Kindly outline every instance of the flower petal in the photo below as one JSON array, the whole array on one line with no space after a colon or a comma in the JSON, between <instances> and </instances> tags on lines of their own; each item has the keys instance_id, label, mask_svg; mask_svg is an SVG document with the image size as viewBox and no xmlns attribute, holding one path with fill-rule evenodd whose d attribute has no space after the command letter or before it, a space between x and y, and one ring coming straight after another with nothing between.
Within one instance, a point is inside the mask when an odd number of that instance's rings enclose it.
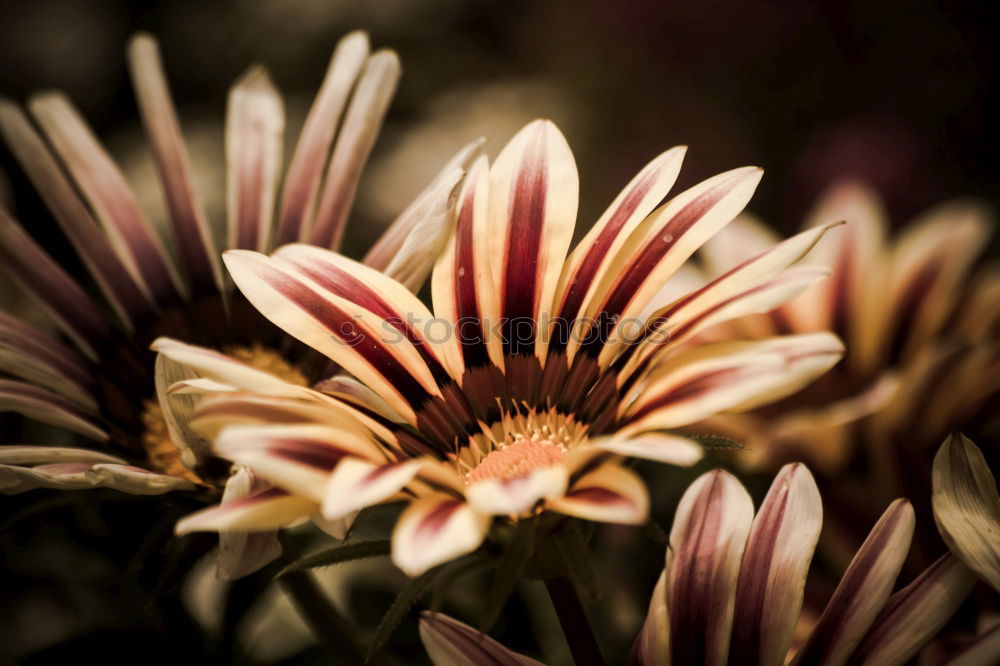
<instances>
[{"instance_id":1,"label":"flower petal","mask_svg":"<svg viewBox=\"0 0 1000 666\"><path fill-rule=\"evenodd\" d=\"M421 639L434 666L476 666L487 664L495 666L543 666L540 662L510 651L495 640L465 624L439 613L424 611L421 615L419 627Z\"/></svg>"},{"instance_id":2,"label":"flower petal","mask_svg":"<svg viewBox=\"0 0 1000 666\"><path fill-rule=\"evenodd\" d=\"M53 463L63 463L102 462L122 464L126 464L126 460L104 453L81 448L32 445L1 445L0 450L0 464L11 465L33 465Z\"/></svg>"},{"instance_id":3,"label":"flower petal","mask_svg":"<svg viewBox=\"0 0 1000 666\"><path fill-rule=\"evenodd\" d=\"M908 501L900 499L893 502L878 521L853 559L806 642L796 655L792 663L798 665L822 663L837 666L846 662L885 605L908 552L915 524L914 511Z\"/></svg>"},{"instance_id":4,"label":"flower petal","mask_svg":"<svg viewBox=\"0 0 1000 666\"><path fill-rule=\"evenodd\" d=\"M133 316L147 311L154 306L148 295L144 293L104 235L45 143L31 125L24 113L15 104L0 100L0 130L8 146L50 211L89 273L95 280L117 316L127 328L131 329Z\"/></svg>"},{"instance_id":5,"label":"flower petal","mask_svg":"<svg viewBox=\"0 0 1000 666\"><path fill-rule=\"evenodd\" d=\"M995 480L981 451L964 435L956 433L945 440L935 457L933 468L933 489L932 500L935 519L942 537L951 549L963 562L996 590L1000 592L1000 501Z\"/></svg>"},{"instance_id":6,"label":"flower petal","mask_svg":"<svg viewBox=\"0 0 1000 666\"><path fill-rule=\"evenodd\" d=\"M753 522L738 580L730 652L730 664L742 663L780 666L784 663L795 629L802 603L806 576L822 526L822 506L820 494L811 474L804 465L796 463L783 467L776 477Z\"/></svg>"},{"instance_id":7,"label":"flower petal","mask_svg":"<svg viewBox=\"0 0 1000 666\"><path fill-rule=\"evenodd\" d=\"M0 379L0 412L9 411L21 414L29 418L60 427L82 435L96 441L106 441L109 435L98 426L94 417L78 406L47 390L24 382L4 379Z\"/></svg>"},{"instance_id":8,"label":"flower petal","mask_svg":"<svg viewBox=\"0 0 1000 666\"><path fill-rule=\"evenodd\" d=\"M651 596L647 613L643 626L633 645L629 663L639 666L654 666L670 664L670 623L667 605L666 570L661 573Z\"/></svg>"},{"instance_id":9,"label":"flower petal","mask_svg":"<svg viewBox=\"0 0 1000 666\"><path fill-rule=\"evenodd\" d=\"M679 503L671 531L667 562L667 607L678 610L670 614L671 655L674 664L725 664L728 656L738 573L753 518L752 501L743 486L730 474L720 469L701 476L687 489Z\"/></svg>"},{"instance_id":10,"label":"flower petal","mask_svg":"<svg viewBox=\"0 0 1000 666\"><path fill-rule=\"evenodd\" d=\"M322 516L328 520L335 520L364 508L384 501L393 496L410 483L420 470L423 461L418 459L396 464L387 464L373 463L355 458L345 458L336 465L328 481L322 506Z\"/></svg>"},{"instance_id":11,"label":"flower petal","mask_svg":"<svg viewBox=\"0 0 1000 666\"><path fill-rule=\"evenodd\" d=\"M309 233L309 242L314 245L335 249L339 248L347 216L351 208L362 171L395 91L401 72L398 56L390 50L380 50L368 58L356 86L328 166L315 218Z\"/></svg>"},{"instance_id":12,"label":"flower petal","mask_svg":"<svg viewBox=\"0 0 1000 666\"><path fill-rule=\"evenodd\" d=\"M986 664L995 664L1000 658L1000 623L980 635L970 644L946 662L946 666L982 666Z\"/></svg>"},{"instance_id":13,"label":"flower petal","mask_svg":"<svg viewBox=\"0 0 1000 666\"><path fill-rule=\"evenodd\" d=\"M220 580L235 580L258 570L281 555L282 547L275 531L263 532L250 532L226 530L220 532L219 550L216 560L216 577ZM227 481L221 502L222 506L235 502L267 490L270 486L247 468L237 466Z\"/></svg>"},{"instance_id":14,"label":"flower petal","mask_svg":"<svg viewBox=\"0 0 1000 666\"><path fill-rule=\"evenodd\" d=\"M85 462L65 462L45 464L34 467L24 467L0 465L0 491L4 494L15 494L39 488L47 488L63 490L77 490L103 487L140 495L157 495L176 490L194 490L194 484L186 480L120 464Z\"/></svg>"},{"instance_id":15,"label":"flower petal","mask_svg":"<svg viewBox=\"0 0 1000 666\"><path fill-rule=\"evenodd\" d=\"M684 437L660 432L646 432L626 437L611 436L592 440L589 445L623 456L654 460L660 462L682 466L692 466L704 457L704 449L696 442Z\"/></svg>"},{"instance_id":16,"label":"flower petal","mask_svg":"<svg viewBox=\"0 0 1000 666\"><path fill-rule=\"evenodd\" d=\"M365 32L355 31L343 37L336 46L322 84L305 121L287 172L283 191L275 244L279 245L302 240L304 230L309 227L315 207L321 179L341 116L355 82L369 54L369 41Z\"/></svg>"},{"instance_id":17,"label":"flower petal","mask_svg":"<svg viewBox=\"0 0 1000 666\"><path fill-rule=\"evenodd\" d=\"M306 519L318 510L319 503L295 496L276 488L270 488L244 498L207 508L187 516L179 521L175 528L176 534L181 535L198 531L222 531L231 530L254 531L268 531L300 522Z\"/></svg>"},{"instance_id":18,"label":"flower petal","mask_svg":"<svg viewBox=\"0 0 1000 666\"><path fill-rule=\"evenodd\" d=\"M568 481L567 469L560 463L552 466L535 469L525 474L505 479L487 479L470 482L465 490L466 499L477 512L486 515L509 515L518 516L530 512L540 500L559 498L565 492Z\"/></svg>"},{"instance_id":19,"label":"flower petal","mask_svg":"<svg viewBox=\"0 0 1000 666\"><path fill-rule=\"evenodd\" d=\"M46 332L24 321L0 312L0 371L50 390L91 411L96 410L97 403L92 393L92 380L82 358Z\"/></svg>"},{"instance_id":20,"label":"flower petal","mask_svg":"<svg viewBox=\"0 0 1000 666\"><path fill-rule=\"evenodd\" d=\"M265 251L269 241L281 162L282 138L285 120L282 101L263 67L257 65L252 67L238 80L229 93L226 119L225 140L227 176L228 222L228 247Z\"/></svg>"},{"instance_id":21,"label":"flower petal","mask_svg":"<svg viewBox=\"0 0 1000 666\"><path fill-rule=\"evenodd\" d=\"M490 517L478 514L467 504L448 495L435 493L413 501L398 519L392 535L392 561L409 576L416 576L435 566L474 550L482 543L490 523Z\"/></svg>"},{"instance_id":22,"label":"flower petal","mask_svg":"<svg viewBox=\"0 0 1000 666\"><path fill-rule=\"evenodd\" d=\"M614 463L604 465L573 482L564 496L546 500L546 509L591 521L627 524L641 524L648 519L649 499L645 484L637 474Z\"/></svg>"},{"instance_id":23,"label":"flower petal","mask_svg":"<svg viewBox=\"0 0 1000 666\"><path fill-rule=\"evenodd\" d=\"M138 285L157 303L184 291L178 273L154 228L137 203L124 176L65 96L60 93L43 93L32 98L29 103L31 111L97 217L115 252Z\"/></svg>"},{"instance_id":24,"label":"flower petal","mask_svg":"<svg viewBox=\"0 0 1000 666\"><path fill-rule=\"evenodd\" d=\"M496 286L498 290L504 352L508 355L544 355L545 337L537 327L547 325L557 284L572 237L576 219L579 183L574 159L565 138L551 121L537 120L526 126L504 147L490 170L489 205L490 248L494 251Z\"/></svg>"},{"instance_id":25,"label":"flower petal","mask_svg":"<svg viewBox=\"0 0 1000 666\"><path fill-rule=\"evenodd\" d=\"M206 288L221 289L222 276L219 258L205 213L196 193L191 172L190 160L170 94L156 41L149 34L141 33L132 38L128 46L129 69L145 130L148 136L169 212L178 253L183 263L185 276L190 280L193 292L199 292Z\"/></svg>"},{"instance_id":26,"label":"flower petal","mask_svg":"<svg viewBox=\"0 0 1000 666\"><path fill-rule=\"evenodd\" d=\"M945 624L968 596L976 581L976 576L955 555L947 554L935 562L910 584L892 596L883 611L852 656L854 662L873 665L906 664Z\"/></svg>"}]
</instances>

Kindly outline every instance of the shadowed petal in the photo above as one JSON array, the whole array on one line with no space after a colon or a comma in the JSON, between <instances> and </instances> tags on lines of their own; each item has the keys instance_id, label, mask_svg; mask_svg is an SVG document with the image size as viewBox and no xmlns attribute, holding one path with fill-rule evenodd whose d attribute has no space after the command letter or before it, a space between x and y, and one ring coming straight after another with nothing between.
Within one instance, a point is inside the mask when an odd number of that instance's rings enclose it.
<instances>
[{"instance_id":1,"label":"shadowed petal","mask_svg":"<svg viewBox=\"0 0 1000 666\"><path fill-rule=\"evenodd\" d=\"M276 531L247 532L224 530L220 532L219 550L216 561L216 577L220 580L235 580L260 569L281 555L282 549ZM226 483L221 503L224 506L267 490L270 486L247 468L237 466Z\"/></svg>"},{"instance_id":2,"label":"shadowed petal","mask_svg":"<svg viewBox=\"0 0 1000 666\"><path fill-rule=\"evenodd\" d=\"M977 637L973 642L956 655L947 661L945 666L982 666L986 664L993 664L1000 660L1000 623Z\"/></svg>"},{"instance_id":3,"label":"shadowed petal","mask_svg":"<svg viewBox=\"0 0 1000 666\"><path fill-rule=\"evenodd\" d=\"M288 170L283 192L275 245L304 240L303 233L311 224L322 175L340 118L354 84L368 56L370 43L365 32L355 31L342 38L337 44L320 89L305 121Z\"/></svg>"},{"instance_id":4,"label":"shadowed petal","mask_svg":"<svg viewBox=\"0 0 1000 666\"><path fill-rule=\"evenodd\" d=\"M819 664L839 666L847 661L886 603L908 552L915 522L913 509L906 500L899 499L892 503L876 524L852 561L806 642L791 663L802 666Z\"/></svg>"},{"instance_id":5,"label":"shadowed petal","mask_svg":"<svg viewBox=\"0 0 1000 666\"><path fill-rule=\"evenodd\" d=\"M94 417L78 406L47 390L27 383L13 380L0 379L0 411L12 411L42 422L68 429L96 441L104 441L108 439L107 433L98 426Z\"/></svg>"},{"instance_id":6,"label":"shadowed petal","mask_svg":"<svg viewBox=\"0 0 1000 666\"><path fill-rule=\"evenodd\" d=\"M255 531L268 531L291 525L303 521L318 510L318 503L291 495L277 488L270 488L244 498L207 508L187 516L178 522L175 528L176 534L181 535L198 531L219 531L232 530Z\"/></svg>"},{"instance_id":7,"label":"shadowed petal","mask_svg":"<svg viewBox=\"0 0 1000 666\"><path fill-rule=\"evenodd\" d=\"M852 661L860 664L881 665L897 665L907 663L945 625L968 595L976 581L975 575L954 555L948 554L939 559L910 584L892 596L884 609L852 657Z\"/></svg>"},{"instance_id":8,"label":"shadowed petal","mask_svg":"<svg viewBox=\"0 0 1000 666\"><path fill-rule=\"evenodd\" d=\"M933 468L933 492L932 499L935 519L942 537L956 555L994 589L1000 592L1000 501L995 480L981 451L964 435L956 433L945 440L935 457Z\"/></svg>"},{"instance_id":9,"label":"shadowed petal","mask_svg":"<svg viewBox=\"0 0 1000 666\"><path fill-rule=\"evenodd\" d=\"M0 465L0 493L15 494L39 488L48 488L64 490L75 490L99 488L110 488L131 494L146 495L157 495L176 490L193 490L195 485L189 481L171 476L163 475L127 465L99 462L63 462L40 465L35 467L21 467Z\"/></svg>"},{"instance_id":10,"label":"shadowed petal","mask_svg":"<svg viewBox=\"0 0 1000 666\"><path fill-rule=\"evenodd\" d=\"M646 617L641 631L632 647L629 663L639 666L657 666L670 664L670 643L669 639L670 623L667 605L666 570L660 576L654 588L650 601Z\"/></svg>"},{"instance_id":11,"label":"shadowed petal","mask_svg":"<svg viewBox=\"0 0 1000 666\"><path fill-rule=\"evenodd\" d=\"M361 173L376 139L384 117L395 91L401 72L398 56L390 50L380 50L368 58L358 81L340 131L327 171L314 222L309 234L309 242L320 247L339 248L347 216L351 208Z\"/></svg>"},{"instance_id":12,"label":"shadowed petal","mask_svg":"<svg viewBox=\"0 0 1000 666\"><path fill-rule=\"evenodd\" d=\"M510 651L495 640L469 626L442 614L425 611L421 613L419 628L421 639L428 654L435 666L479 666L489 664L493 666L543 666L540 662Z\"/></svg>"},{"instance_id":13,"label":"shadowed petal","mask_svg":"<svg viewBox=\"0 0 1000 666\"><path fill-rule=\"evenodd\" d=\"M27 444L28 445L0 445L0 464L9 465L34 465L52 463L74 463L89 462L94 463L101 462L125 464L125 460L112 455L80 448L47 446Z\"/></svg>"}]
</instances>

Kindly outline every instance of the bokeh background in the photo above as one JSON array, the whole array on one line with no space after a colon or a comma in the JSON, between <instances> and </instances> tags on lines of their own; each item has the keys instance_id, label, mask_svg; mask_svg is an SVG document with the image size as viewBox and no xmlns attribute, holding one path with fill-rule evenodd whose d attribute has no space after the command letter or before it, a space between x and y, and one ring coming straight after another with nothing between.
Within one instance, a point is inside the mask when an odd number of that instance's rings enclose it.
<instances>
[{"instance_id":1,"label":"bokeh background","mask_svg":"<svg viewBox=\"0 0 1000 666\"><path fill-rule=\"evenodd\" d=\"M183 0L129 3L117 0L5 0L0 3L0 94L21 101L37 90L60 88L72 98L123 166L150 212L161 207L125 67L124 46L133 31L148 30L160 40L171 86L194 157L202 195L216 221L224 218L222 124L228 87L252 61L265 64L286 98L291 143L340 36L355 28L369 30L374 45L396 48L405 67L400 89L370 162L348 230L348 254L366 247L459 146L483 134L493 154L518 127L537 116L549 116L564 130L577 158L581 180L581 225L589 224L636 171L664 148L681 143L690 146L679 188L745 163L765 167L766 175L749 209L785 232L793 231L823 188L842 176L867 180L880 191L897 226L932 204L959 195L1000 202L996 93L993 84L998 10L993 3L705 1L694 3L631 0L627 2L406 0ZM238 658L218 651L228 633L239 632L257 661L324 659L283 599L273 594L256 605L259 623L256 638L230 615L200 618L215 627L208 640L183 608L221 608L223 591L186 582L159 590L165 568L197 566L172 556L149 533L168 528L188 507L96 492L63 497L36 492L0 502L0 660L40 663L89 653L116 664L141 653L147 662ZM599 606L608 619L607 644L620 654L638 626L663 549L646 543L645 558L622 558L620 548L635 547L636 535L608 530L594 542L608 584ZM373 628L402 579L376 564L330 573L329 589L358 612L360 625ZM497 631L513 647L538 648L537 629L557 631L530 589L512 605ZM0 149L0 198L44 235L48 219L10 157ZM658 519L668 524L678 492L693 474L681 473L656 490ZM385 659L413 660L420 651L411 616ZM546 659L562 655L559 634L541 646Z\"/></svg>"}]
</instances>

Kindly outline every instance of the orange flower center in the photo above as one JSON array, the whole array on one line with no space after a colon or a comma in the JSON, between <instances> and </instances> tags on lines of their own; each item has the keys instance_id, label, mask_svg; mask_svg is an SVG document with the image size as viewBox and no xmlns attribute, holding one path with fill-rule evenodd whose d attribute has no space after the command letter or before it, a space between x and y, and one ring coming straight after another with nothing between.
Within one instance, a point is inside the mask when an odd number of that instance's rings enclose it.
<instances>
[{"instance_id":1,"label":"orange flower center","mask_svg":"<svg viewBox=\"0 0 1000 666\"><path fill-rule=\"evenodd\" d=\"M488 453L468 475L467 479L470 483L489 479L504 480L523 475L539 468L552 466L562 461L565 451L564 447L547 439L521 437L512 443Z\"/></svg>"}]
</instances>

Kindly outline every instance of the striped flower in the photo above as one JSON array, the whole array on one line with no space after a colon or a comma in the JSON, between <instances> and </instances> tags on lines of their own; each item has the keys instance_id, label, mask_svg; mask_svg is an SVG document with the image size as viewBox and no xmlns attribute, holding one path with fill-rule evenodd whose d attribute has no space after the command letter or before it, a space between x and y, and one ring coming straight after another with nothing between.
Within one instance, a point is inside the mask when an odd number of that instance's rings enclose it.
<instances>
[{"instance_id":1,"label":"striped flower","mask_svg":"<svg viewBox=\"0 0 1000 666\"><path fill-rule=\"evenodd\" d=\"M905 499L890 504L857 553L817 620L800 619L809 566L822 524L822 503L812 475L805 466L796 462L781 469L755 516L751 497L736 479L721 469L703 475L688 488L677 509L663 572L655 587L645 622L628 661L634 664L749 664L754 666L865 664L888 666L906 663L932 639L962 603L975 583L975 575L953 555L944 556L906 586L893 593L894 585L907 554L914 528L913 510ZM431 660L438 665L495 663L526 666L539 663L511 651L467 625L440 614L423 613L420 634ZM994 664L1000 632L993 630L965 649L952 664Z\"/></svg>"},{"instance_id":2,"label":"striped flower","mask_svg":"<svg viewBox=\"0 0 1000 666\"><path fill-rule=\"evenodd\" d=\"M889 495L905 492L914 497L928 496L930 460L937 445L951 429L973 427L982 416L989 417L1000 393L1000 271L995 263L974 272L975 261L987 244L993 226L984 207L968 201L947 202L904 227L891 239L885 212L875 194L861 185L846 183L832 188L806 222L806 228L833 219L847 220L844 230L810 257L833 268L833 277L801 297L765 315L736 321L713 332L713 339L758 337L823 330L834 330L847 344L845 360L807 390L764 410L712 420L705 428L745 441L748 450L738 457L739 464L772 469L791 460L806 460L821 477L834 477L848 466L873 472L865 487L884 487ZM714 238L701 252L708 277L774 243L777 236L760 223L743 217ZM914 461L900 467L899 459Z\"/></svg>"},{"instance_id":3,"label":"striped flower","mask_svg":"<svg viewBox=\"0 0 1000 666\"><path fill-rule=\"evenodd\" d=\"M184 377L182 370L163 358L156 366L147 346L160 334L223 348L300 386L322 375L303 364L313 353L275 329L235 294L222 278L216 230L203 212L155 41L141 34L130 41L128 58L140 113L151 145L168 214L169 238L163 237L140 207L124 176L69 101L59 93L42 93L29 99L27 113L12 101L0 100L0 132L92 280L94 289L70 275L10 213L0 209L0 261L13 281L34 298L61 336L52 335L12 316L0 312L0 408L70 431L95 444L92 449L20 444L0 447L0 493L18 493L37 488L76 489L106 487L143 495L223 485L230 466L209 456L206 442L185 426L193 399L155 391ZM294 240L338 248L361 173L401 73L397 57L391 50L370 54L367 35L355 32L339 42L281 184L281 150L285 119L281 98L260 66L251 68L230 90L226 122L228 221L220 247L262 250ZM410 289L422 285L450 231L448 210L467 150L414 203L366 256L365 264L395 276ZM226 485L227 502L268 484L243 468Z\"/></svg>"},{"instance_id":4,"label":"striped flower","mask_svg":"<svg viewBox=\"0 0 1000 666\"><path fill-rule=\"evenodd\" d=\"M814 229L760 253L698 291L665 303L660 289L697 248L742 210L761 176L759 168L741 168L716 176L660 204L675 180L684 151L677 147L657 157L635 177L573 251L568 253L576 216L578 181L573 157L561 133L549 121L536 121L514 136L490 167L482 156L470 168L458 196L455 233L435 267L432 280L433 313L395 280L332 252L294 243L269 256L245 250L227 252L224 259L236 284L251 303L286 332L331 358L345 373L313 390L284 383L217 353L161 339L154 348L200 377L167 390L207 395L192 425L214 440L217 454L250 468L276 486L269 492L185 518L178 531L275 528L317 513L332 521L376 502L409 500L393 534L393 561L411 576L480 546L494 518L516 520L548 511L589 520L634 524L646 521L648 500L641 478L621 464L626 455L689 466L703 455L698 445L673 431L719 412L752 407L800 388L841 358L842 344L827 332L690 348L680 344L715 322L776 306L825 275L823 270L793 267L826 230Z\"/></svg>"}]
</instances>

